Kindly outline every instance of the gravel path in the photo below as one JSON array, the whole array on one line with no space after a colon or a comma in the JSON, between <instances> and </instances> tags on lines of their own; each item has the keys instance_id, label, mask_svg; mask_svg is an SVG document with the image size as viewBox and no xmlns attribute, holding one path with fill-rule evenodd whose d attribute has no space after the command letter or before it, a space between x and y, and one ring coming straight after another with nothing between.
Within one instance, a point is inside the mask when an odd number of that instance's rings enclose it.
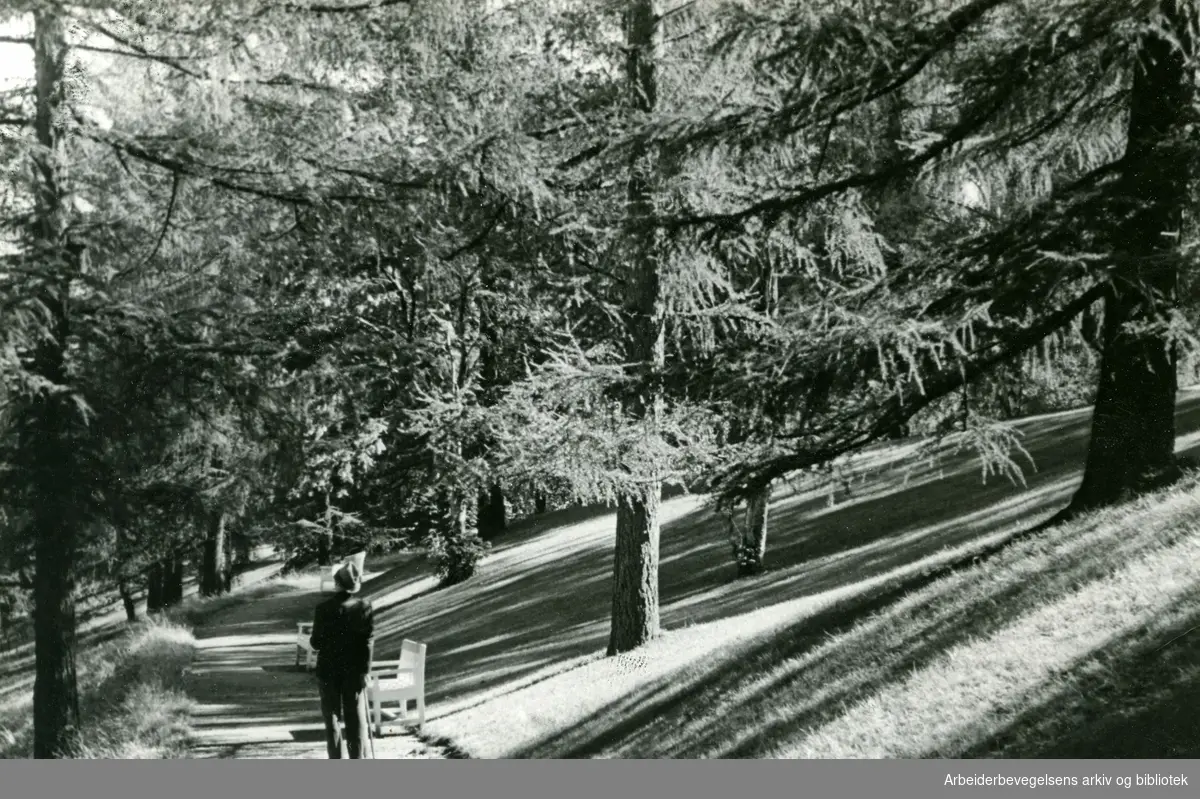
<instances>
[{"instance_id":1,"label":"gravel path","mask_svg":"<svg viewBox=\"0 0 1200 799\"><path fill-rule=\"evenodd\" d=\"M296 623L310 620L320 593L297 590L248 602L219 613L196 631L198 651L188 678L188 691L197 703L193 715L194 736L192 758L326 758L323 723L320 716L315 677L295 667ZM381 759L434 759L446 757L446 752L425 743L403 727L388 728L385 723L383 737L374 740L375 755Z\"/></svg>"}]
</instances>

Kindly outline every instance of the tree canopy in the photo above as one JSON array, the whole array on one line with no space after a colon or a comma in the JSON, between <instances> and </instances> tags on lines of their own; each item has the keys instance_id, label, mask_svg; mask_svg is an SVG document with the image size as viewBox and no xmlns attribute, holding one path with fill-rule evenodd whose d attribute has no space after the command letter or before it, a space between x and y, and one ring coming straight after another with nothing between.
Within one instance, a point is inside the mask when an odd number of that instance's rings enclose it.
<instances>
[{"instance_id":1,"label":"tree canopy","mask_svg":"<svg viewBox=\"0 0 1200 799\"><path fill-rule=\"evenodd\" d=\"M573 503L606 502L618 508L611 654L637 647L657 634L657 508L664 485L710 493L728 512L745 503L750 534L731 521L735 558L746 575L762 567L771 484L823 478L843 457L900 436L919 435L976 449L984 469L1020 478L1022 447L1010 424L1020 414L1096 402L1093 444L1074 510L1114 501L1173 478L1174 390L1195 349L1191 225L1196 157L1195 4L1189 0L795 1L374 0L181 2L21 0L0 13L0 99L0 569L12 590L32 591L39 662L37 756L63 751L74 714L74 600L78 581L115 582L168 603L187 560L200 568L204 592L225 591L235 540L274 543L297 569L366 549L423 548L446 584L469 579L505 519Z\"/></svg>"}]
</instances>

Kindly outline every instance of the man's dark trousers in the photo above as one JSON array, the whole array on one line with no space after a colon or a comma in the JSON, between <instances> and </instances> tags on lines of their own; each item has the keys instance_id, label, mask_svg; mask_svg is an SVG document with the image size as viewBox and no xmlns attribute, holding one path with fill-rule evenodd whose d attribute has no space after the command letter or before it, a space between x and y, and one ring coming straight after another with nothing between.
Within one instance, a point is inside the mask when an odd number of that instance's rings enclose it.
<instances>
[{"instance_id":1,"label":"man's dark trousers","mask_svg":"<svg viewBox=\"0 0 1200 799\"><path fill-rule=\"evenodd\" d=\"M319 680L321 710L326 728L328 757L332 759L341 759L342 737L338 721L344 719L347 751L350 759L361 759L366 748L369 728L364 699L365 676L347 676Z\"/></svg>"}]
</instances>

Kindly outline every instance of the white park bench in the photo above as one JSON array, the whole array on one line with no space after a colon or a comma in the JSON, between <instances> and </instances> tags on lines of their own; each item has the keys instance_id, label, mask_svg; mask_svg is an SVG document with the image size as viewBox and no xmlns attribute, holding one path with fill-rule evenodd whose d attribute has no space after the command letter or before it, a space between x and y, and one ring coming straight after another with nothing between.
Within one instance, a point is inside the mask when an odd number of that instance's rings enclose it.
<instances>
[{"instance_id":1,"label":"white park bench","mask_svg":"<svg viewBox=\"0 0 1200 799\"><path fill-rule=\"evenodd\" d=\"M317 653L313 648L310 642L313 624L309 623L298 623L298 630L296 642L297 649L296 656L296 665L299 667L302 653L305 659L304 666L306 670L312 669L316 665L317 657Z\"/></svg>"},{"instance_id":2,"label":"white park bench","mask_svg":"<svg viewBox=\"0 0 1200 799\"><path fill-rule=\"evenodd\" d=\"M319 589L322 593L326 591L326 586L328 583L330 592L336 590L336 582L333 573L327 570L321 576Z\"/></svg>"},{"instance_id":3,"label":"white park bench","mask_svg":"<svg viewBox=\"0 0 1200 799\"><path fill-rule=\"evenodd\" d=\"M399 659L382 661L373 660L370 667L367 690L376 737L382 736L382 706L386 703L399 703L398 721L409 722L408 702L416 702L415 723L419 730L423 725L425 713L424 685L426 645L405 639L401 645Z\"/></svg>"}]
</instances>

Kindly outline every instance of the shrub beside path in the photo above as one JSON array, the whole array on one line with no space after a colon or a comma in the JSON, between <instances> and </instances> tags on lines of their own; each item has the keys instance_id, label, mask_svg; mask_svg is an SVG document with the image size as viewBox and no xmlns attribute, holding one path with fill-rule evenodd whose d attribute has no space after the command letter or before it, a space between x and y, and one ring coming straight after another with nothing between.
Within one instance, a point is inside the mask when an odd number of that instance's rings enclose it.
<instances>
[{"instance_id":1,"label":"shrub beside path","mask_svg":"<svg viewBox=\"0 0 1200 799\"><path fill-rule=\"evenodd\" d=\"M321 595L315 590L304 590L280 584L267 587L261 596L237 604L210 617L196 628L197 652L186 681L187 692L195 702L191 720L194 730L190 751L191 758L252 758L323 759L327 757L315 677L295 667L296 623L309 620ZM378 759L436 759L448 756L440 748L424 743L417 735L400 727L384 727L384 736L373 740Z\"/></svg>"}]
</instances>

